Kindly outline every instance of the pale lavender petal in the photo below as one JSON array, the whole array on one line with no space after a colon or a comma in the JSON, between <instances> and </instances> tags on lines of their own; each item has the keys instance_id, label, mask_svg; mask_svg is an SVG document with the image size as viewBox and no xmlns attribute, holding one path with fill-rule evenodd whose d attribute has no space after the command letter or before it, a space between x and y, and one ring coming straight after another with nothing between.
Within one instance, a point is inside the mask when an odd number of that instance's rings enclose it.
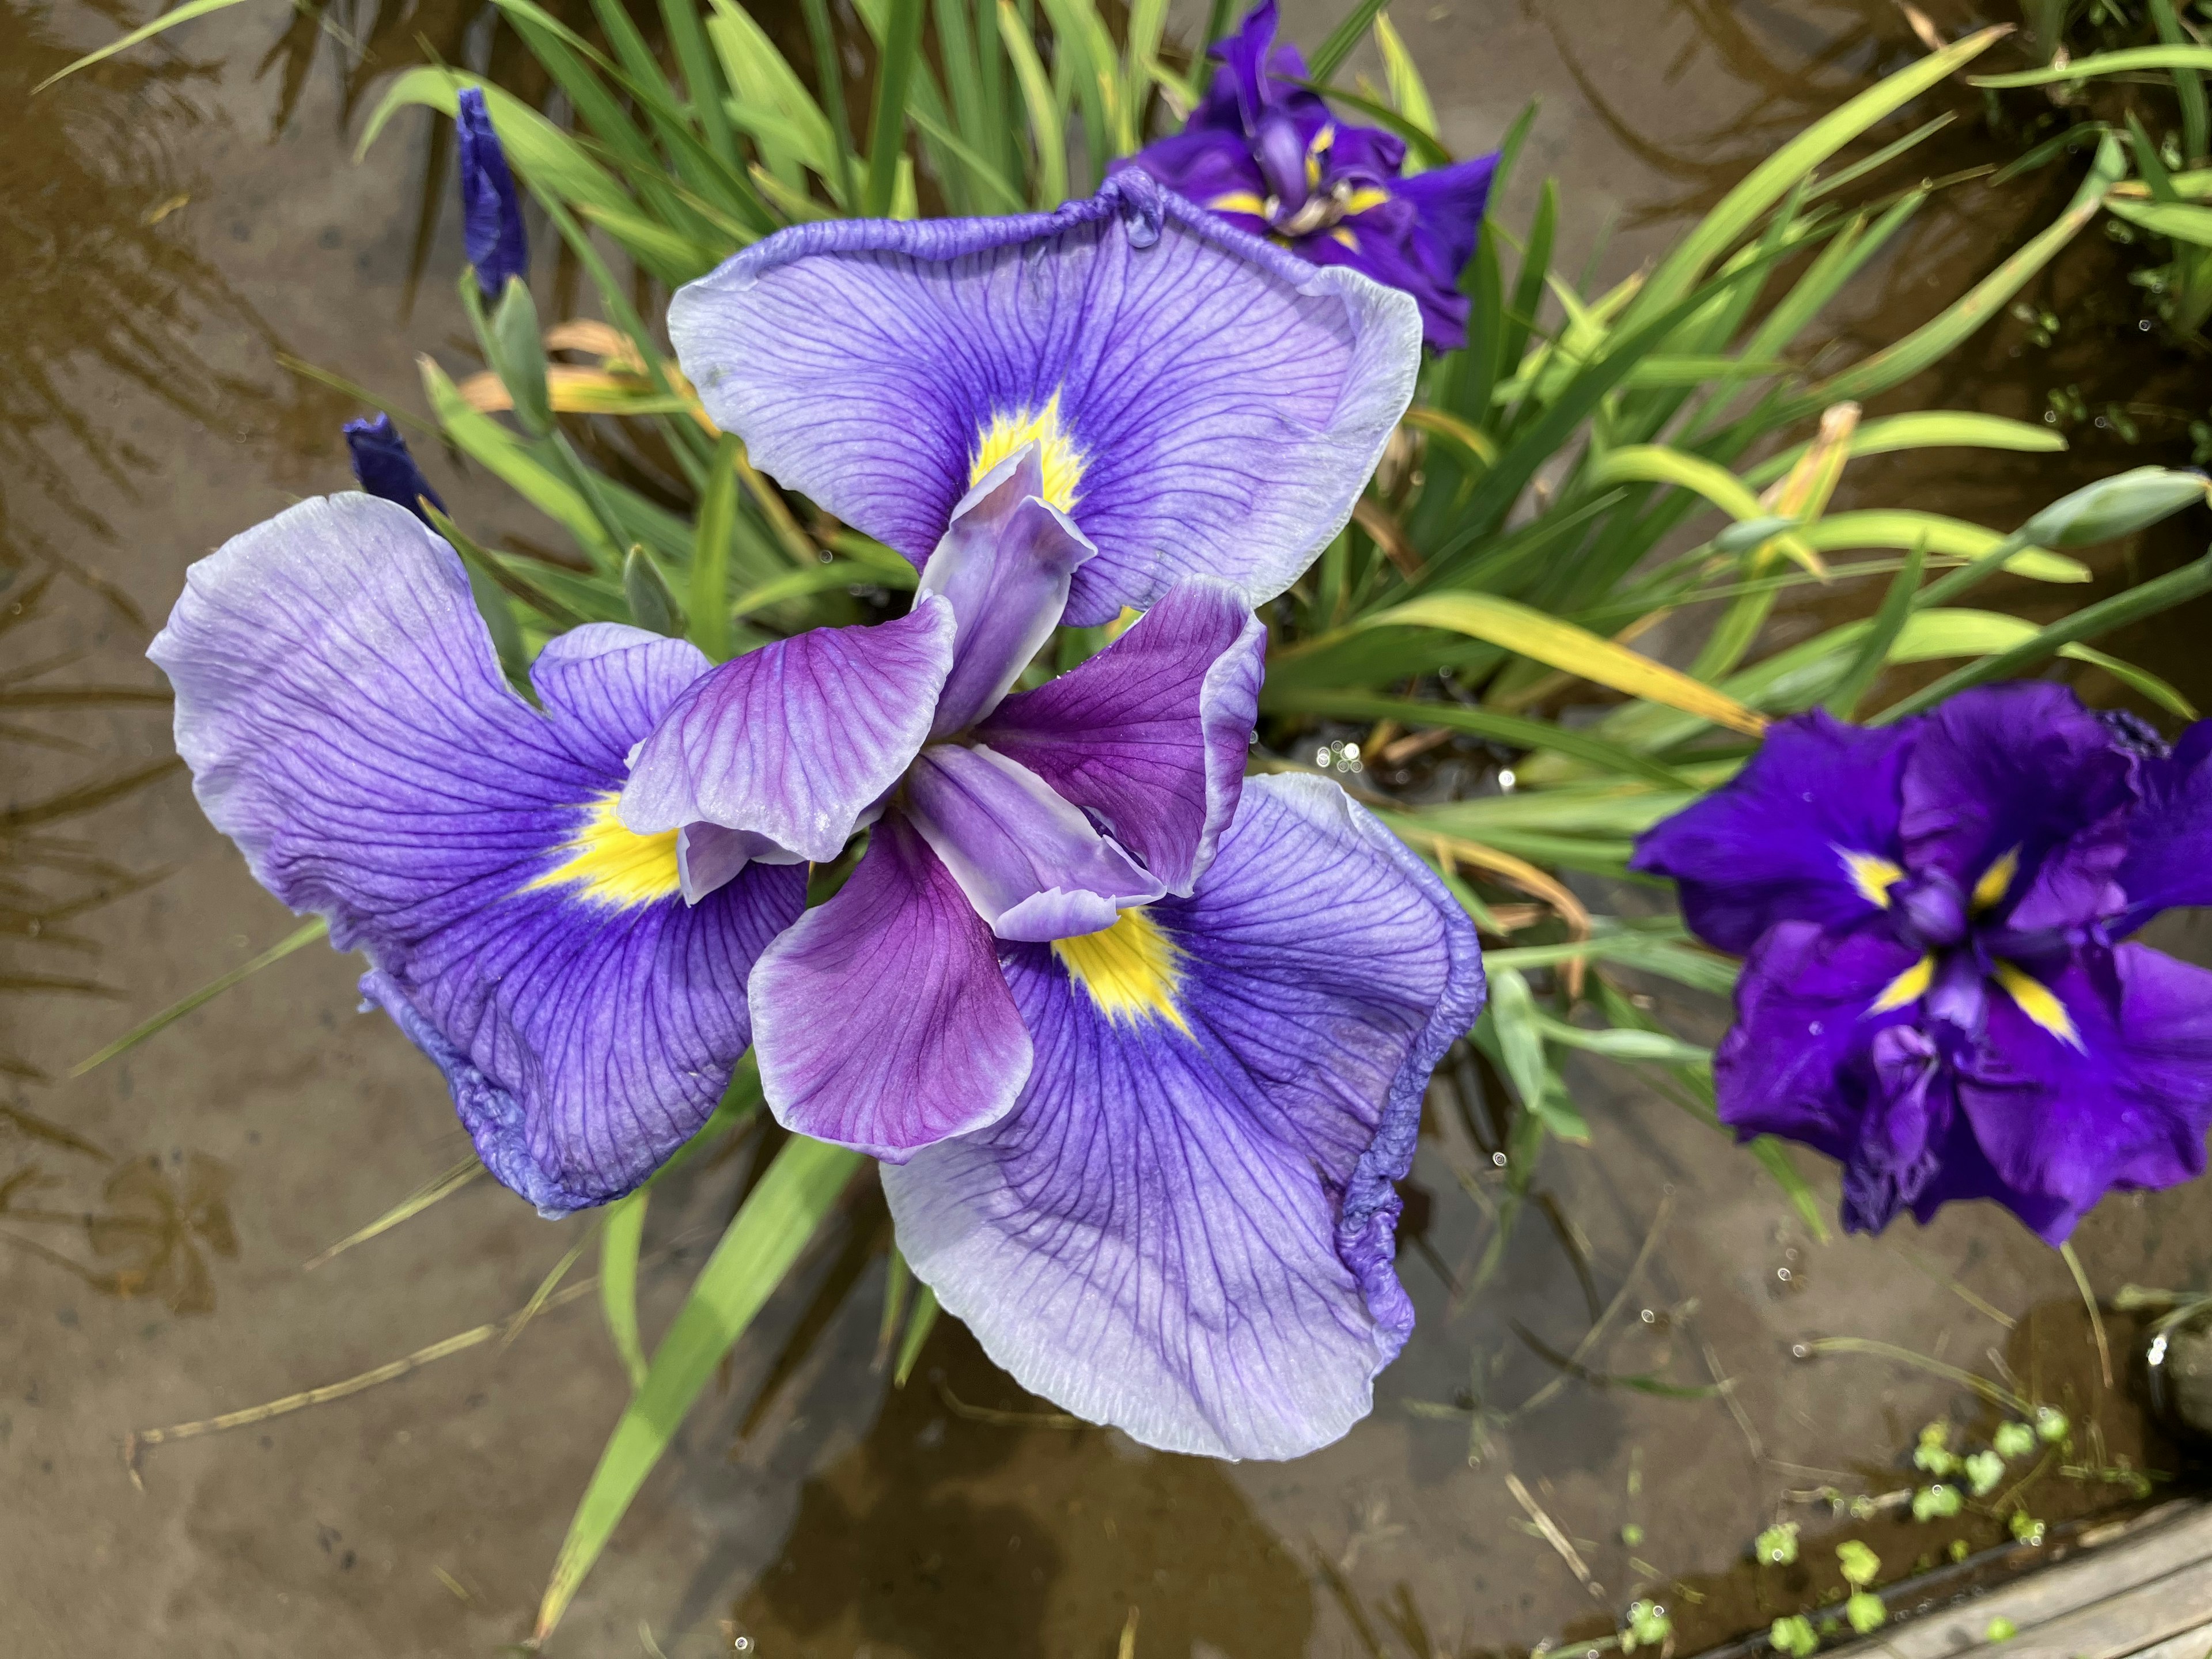
<instances>
[{"instance_id":1,"label":"pale lavender petal","mask_svg":"<svg viewBox=\"0 0 2212 1659\"><path fill-rule=\"evenodd\" d=\"M985 747L938 745L924 750L908 775L906 799L915 827L948 869L985 923L1001 939L1039 943L1097 931L1113 924L1120 908L1150 902L1164 895L1164 885L1098 833L1084 815L1035 773Z\"/></svg>"},{"instance_id":2,"label":"pale lavender petal","mask_svg":"<svg viewBox=\"0 0 2212 1659\"><path fill-rule=\"evenodd\" d=\"M806 863L803 856L777 845L764 836L702 822L687 825L677 835L676 854L682 893L688 902L696 904L706 896L736 878L749 862L776 866Z\"/></svg>"},{"instance_id":3,"label":"pale lavender petal","mask_svg":"<svg viewBox=\"0 0 2212 1659\"><path fill-rule=\"evenodd\" d=\"M1254 732L1266 641L1265 629L1234 588L1207 580L1180 582L1106 650L1043 686L1011 696L978 729L979 738L1043 777L1060 795L1097 816L1172 893L1188 896L1212 859L1218 837L1235 811Z\"/></svg>"},{"instance_id":4,"label":"pale lavender petal","mask_svg":"<svg viewBox=\"0 0 2212 1659\"><path fill-rule=\"evenodd\" d=\"M638 751L620 808L623 823L640 832L665 831L702 821L758 835L814 862L831 861L921 748L953 654L955 623L951 608L941 599L926 596L907 617L870 627L819 629L760 647L694 681L670 708Z\"/></svg>"},{"instance_id":5,"label":"pale lavender petal","mask_svg":"<svg viewBox=\"0 0 2212 1659\"><path fill-rule=\"evenodd\" d=\"M1170 1001L1180 1019L1109 1014L1048 946L1018 949L1006 969L1036 1048L1036 1073L1014 1111L985 1132L941 1143L884 1176L902 1247L918 1274L1024 1386L1162 1449L1234 1457L1293 1457L1339 1437L1370 1408L1372 1378L1399 1352L1412 1325L1412 1307L1393 1270L1397 1179L1410 1164L1431 1068L1479 1012L1483 982L1474 929L1431 872L1335 787L1316 779L1255 778L1194 897L1165 900L1145 913L1179 954Z\"/></svg>"},{"instance_id":6,"label":"pale lavender petal","mask_svg":"<svg viewBox=\"0 0 2212 1659\"><path fill-rule=\"evenodd\" d=\"M480 1152L501 1179L553 1213L606 1200L635 1187L708 1116L751 1035L744 982L760 950L804 905L803 870L750 870L694 908L682 902L672 844L638 845L611 822L623 750L648 730L690 651L626 630L580 630L542 665L547 713L533 710L505 684L456 555L400 506L351 494L303 502L200 561L150 654L176 688L176 741L208 817L238 844L257 878L289 906L329 917L334 945L365 951L374 968L363 988L445 1071Z\"/></svg>"},{"instance_id":7,"label":"pale lavender petal","mask_svg":"<svg viewBox=\"0 0 2212 1659\"><path fill-rule=\"evenodd\" d=\"M530 667L531 684L542 706L559 715L567 728L580 738L589 736L592 761L618 775L627 769L629 751L684 690L713 667L704 653L691 643L624 624L596 622L550 639Z\"/></svg>"},{"instance_id":8,"label":"pale lavender petal","mask_svg":"<svg viewBox=\"0 0 2212 1659\"><path fill-rule=\"evenodd\" d=\"M953 666L939 699L933 736L944 736L962 730L995 706L1052 635L1065 609L1074 570L1097 551L1061 512L1040 498L1044 485L1039 447L1030 441L994 467L956 507L951 526L927 562L917 589L921 594L940 594L952 608L957 624Z\"/></svg>"},{"instance_id":9,"label":"pale lavender petal","mask_svg":"<svg viewBox=\"0 0 2212 1659\"><path fill-rule=\"evenodd\" d=\"M862 860L836 895L804 916L762 954L750 986L765 1100L780 1122L793 1131L896 1162L933 1142L984 1127L1008 1111L1030 1073L1031 1043L999 967L996 945L956 884L921 840L894 811L876 824Z\"/></svg>"},{"instance_id":10,"label":"pale lavender petal","mask_svg":"<svg viewBox=\"0 0 2212 1659\"><path fill-rule=\"evenodd\" d=\"M718 424L740 436L764 471L921 564L973 479L986 430L1050 418L1079 469L1068 512L1100 552L1075 574L1068 621L1091 625L1153 603L1178 576L1213 574L1256 603L1286 588L1342 526L1412 394L1419 362L1419 309L1410 297L1347 270L1318 269L1127 172L1109 179L1098 195L1048 214L964 220L823 221L777 232L677 295L668 320L679 359Z\"/></svg>"}]
</instances>

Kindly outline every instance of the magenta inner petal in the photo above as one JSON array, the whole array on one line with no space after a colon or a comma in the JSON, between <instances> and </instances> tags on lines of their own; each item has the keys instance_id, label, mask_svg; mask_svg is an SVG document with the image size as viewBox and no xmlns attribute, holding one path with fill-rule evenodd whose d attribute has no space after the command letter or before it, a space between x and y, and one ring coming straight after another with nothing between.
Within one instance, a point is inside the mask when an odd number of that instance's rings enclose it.
<instances>
[{"instance_id":1,"label":"magenta inner petal","mask_svg":"<svg viewBox=\"0 0 2212 1659\"><path fill-rule=\"evenodd\" d=\"M1180 583L1104 652L1041 687L1010 696L977 731L994 751L1037 772L1060 797L1103 818L1113 835L1176 895L1188 895L1213 856L1219 838L1236 811L1255 726L1266 640L1265 629L1236 591L1224 583L1196 579Z\"/></svg>"},{"instance_id":2,"label":"magenta inner petal","mask_svg":"<svg viewBox=\"0 0 2212 1659\"><path fill-rule=\"evenodd\" d=\"M960 731L996 707L1022 671L1050 637L1066 605L1073 572L1097 550L1065 514L1042 499L1043 475L1039 447L1032 441L995 465L956 507L950 527L925 566L918 594L940 596L951 605L957 623L952 667L939 697L932 736Z\"/></svg>"},{"instance_id":3,"label":"magenta inner petal","mask_svg":"<svg viewBox=\"0 0 2212 1659\"><path fill-rule=\"evenodd\" d=\"M815 862L831 861L898 778L925 739L953 654L954 618L945 602L925 596L908 617L875 626L817 629L741 655L690 685L638 748L620 804L622 823L640 834L676 830L702 822L754 834Z\"/></svg>"},{"instance_id":4,"label":"magenta inner petal","mask_svg":"<svg viewBox=\"0 0 2212 1659\"><path fill-rule=\"evenodd\" d=\"M1115 923L1121 908L1157 901L1167 890L1029 769L982 747L935 745L923 752L908 776L908 809L917 829L987 924L1000 939L1039 943L1098 931Z\"/></svg>"},{"instance_id":5,"label":"magenta inner petal","mask_svg":"<svg viewBox=\"0 0 2212 1659\"><path fill-rule=\"evenodd\" d=\"M921 1147L988 1126L1010 1109L1030 1074L1031 1043L998 963L997 946L953 880L915 831L894 813L877 825L860 864L834 898L807 913L764 951L748 985L764 1096L779 1122L797 1132L898 1163Z\"/></svg>"}]
</instances>

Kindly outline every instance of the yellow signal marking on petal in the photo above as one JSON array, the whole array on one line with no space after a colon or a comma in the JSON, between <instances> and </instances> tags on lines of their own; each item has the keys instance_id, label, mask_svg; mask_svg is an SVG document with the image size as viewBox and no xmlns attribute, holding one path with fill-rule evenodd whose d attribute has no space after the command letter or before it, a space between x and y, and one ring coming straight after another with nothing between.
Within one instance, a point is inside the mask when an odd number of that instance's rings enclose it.
<instances>
[{"instance_id":1,"label":"yellow signal marking on petal","mask_svg":"<svg viewBox=\"0 0 2212 1659\"><path fill-rule=\"evenodd\" d=\"M1344 199L1343 210L1347 216L1358 215L1389 203L1392 199L1387 190L1373 187L1363 187L1353 191Z\"/></svg>"},{"instance_id":2,"label":"yellow signal marking on petal","mask_svg":"<svg viewBox=\"0 0 2212 1659\"><path fill-rule=\"evenodd\" d=\"M969 477L971 487L994 466L1031 441L1039 443L1043 477L1043 499L1064 512L1073 508L1086 459L1060 425L1060 395L1056 391L1041 410L1033 411L1025 407L1012 414L997 413L981 431Z\"/></svg>"},{"instance_id":3,"label":"yellow signal marking on petal","mask_svg":"<svg viewBox=\"0 0 2212 1659\"><path fill-rule=\"evenodd\" d=\"M1204 205L1216 212L1243 214L1264 219L1267 216L1265 204L1256 193L1247 191L1235 191L1223 193L1207 201Z\"/></svg>"},{"instance_id":4,"label":"yellow signal marking on petal","mask_svg":"<svg viewBox=\"0 0 2212 1659\"><path fill-rule=\"evenodd\" d=\"M1357 252L1358 246L1358 240L1352 232L1341 227L1332 229L1331 238L1349 250Z\"/></svg>"},{"instance_id":5,"label":"yellow signal marking on petal","mask_svg":"<svg viewBox=\"0 0 2212 1659\"><path fill-rule=\"evenodd\" d=\"M2076 1051L2085 1051L2083 1042L2064 1005L2051 989L2011 963L1998 959L1991 964L1992 977L2030 1020Z\"/></svg>"},{"instance_id":6,"label":"yellow signal marking on petal","mask_svg":"<svg viewBox=\"0 0 2212 1659\"><path fill-rule=\"evenodd\" d=\"M1181 984L1181 951L1141 907L1123 910L1113 926L1094 933L1054 941L1052 951L1110 1022L1133 1025L1142 1019L1164 1020L1188 1036L1191 1030L1175 1000Z\"/></svg>"},{"instance_id":7,"label":"yellow signal marking on petal","mask_svg":"<svg viewBox=\"0 0 2212 1659\"><path fill-rule=\"evenodd\" d=\"M588 816L578 833L561 847L570 855L562 863L526 885L524 891L564 887L577 888L574 896L594 902L629 908L664 900L682 890L677 858L678 830L642 835L623 827L617 814L617 792L609 792L585 806Z\"/></svg>"},{"instance_id":8,"label":"yellow signal marking on petal","mask_svg":"<svg viewBox=\"0 0 2212 1659\"><path fill-rule=\"evenodd\" d=\"M1334 130L1333 123L1328 123L1317 131L1310 143L1304 162L1306 186L1310 191L1319 188L1322 175L1321 159L1333 146Z\"/></svg>"},{"instance_id":9,"label":"yellow signal marking on petal","mask_svg":"<svg viewBox=\"0 0 2212 1659\"><path fill-rule=\"evenodd\" d=\"M2018 872L2021 849L2017 846L2003 854L1990 866L1975 884L1971 897L1972 909L1979 913L1994 906L2005 897Z\"/></svg>"},{"instance_id":10,"label":"yellow signal marking on petal","mask_svg":"<svg viewBox=\"0 0 2212 1659\"><path fill-rule=\"evenodd\" d=\"M1884 1013L1904 1006L1919 999L1927 990L1932 981L1936 963L1931 953L1925 956L1895 978L1883 990L1869 1007L1869 1013Z\"/></svg>"},{"instance_id":11,"label":"yellow signal marking on petal","mask_svg":"<svg viewBox=\"0 0 2212 1659\"><path fill-rule=\"evenodd\" d=\"M1856 890L1869 902L1881 908L1889 907L1888 889L1905 878L1905 872L1893 862L1874 855L1852 851L1839 847L1835 849Z\"/></svg>"}]
</instances>

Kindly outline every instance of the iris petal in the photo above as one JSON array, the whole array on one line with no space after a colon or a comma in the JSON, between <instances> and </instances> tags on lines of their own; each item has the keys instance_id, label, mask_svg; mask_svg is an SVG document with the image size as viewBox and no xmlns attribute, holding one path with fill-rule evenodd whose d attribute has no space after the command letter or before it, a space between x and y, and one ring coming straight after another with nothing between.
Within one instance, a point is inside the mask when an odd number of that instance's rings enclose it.
<instances>
[{"instance_id":1,"label":"iris petal","mask_svg":"<svg viewBox=\"0 0 2212 1659\"><path fill-rule=\"evenodd\" d=\"M2206 1130L2212 1126L2212 973L2133 943L2113 950L2106 991L2085 963L2074 963L2052 976L2045 994L2063 1007L2077 1036L2072 1043L2059 1038L2011 996L1990 999L1985 1039L1960 1066L1959 1099L2003 1185L2044 1204L2043 1216L2013 1203L2048 1240L2061 1242L2107 1189L2170 1187L2204 1172Z\"/></svg>"},{"instance_id":2,"label":"iris petal","mask_svg":"<svg viewBox=\"0 0 2212 1659\"><path fill-rule=\"evenodd\" d=\"M2135 803L2131 758L2114 743L2111 731L2063 685L2025 682L1972 689L1926 715L1921 738L1900 777L1905 862L1914 870L1941 869L1971 892L1999 866L2011 866L1999 915L2014 930L2080 926L2116 914L2124 904L2115 878L2127 849L2128 811Z\"/></svg>"},{"instance_id":3,"label":"iris petal","mask_svg":"<svg viewBox=\"0 0 2212 1659\"><path fill-rule=\"evenodd\" d=\"M1010 696L976 732L990 747L1038 773L1064 798L1098 815L1171 893L1189 894L1236 809L1255 726L1266 640L1265 629L1236 591L1217 582L1182 581L1100 653L1043 686Z\"/></svg>"},{"instance_id":4,"label":"iris petal","mask_svg":"<svg viewBox=\"0 0 2212 1659\"><path fill-rule=\"evenodd\" d=\"M1745 769L1730 783L1647 832L1638 842L1632 867L1674 878L1680 885L1685 916L1696 935L1723 950L1745 954L1771 925L1791 919L1844 927L1865 918L1887 900L1888 873L1898 866L1899 780L1917 730L1909 722L1875 730L1850 726L1818 711L1777 725Z\"/></svg>"},{"instance_id":5,"label":"iris petal","mask_svg":"<svg viewBox=\"0 0 2212 1659\"><path fill-rule=\"evenodd\" d=\"M1410 1163L1430 1069L1480 1008L1480 957L1466 917L1429 872L1339 789L1318 779L1254 779L1198 894L1147 911L1180 952L1180 997L1190 1029L1114 1021L1044 949L1017 951L1006 970L1036 1046L1036 1072L1014 1112L987 1131L937 1145L884 1176L902 1245L916 1272L1017 1379L1072 1410L1164 1449L1231 1456L1292 1457L1340 1437L1370 1407L1372 1376L1399 1352L1413 1313L1391 1265L1399 1200L1391 1183Z\"/></svg>"},{"instance_id":6,"label":"iris petal","mask_svg":"<svg viewBox=\"0 0 2212 1659\"><path fill-rule=\"evenodd\" d=\"M744 985L756 956L804 903L802 871L751 871L694 909L674 893L672 847L584 870L574 864L622 781L621 757L702 659L691 647L624 628L581 629L547 651L534 677L547 711L541 715L507 688L455 554L400 506L351 495L303 502L200 562L150 654L176 688L176 739L207 816L240 846L257 878L289 906L328 916L334 945L366 951L374 968L362 987L446 1072L478 1151L500 1178L552 1213L605 1200L632 1188L706 1120L751 1035Z\"/></svg>"},{"instance_id":7,"label":"iris petal","mask_svg":"<svg viewBox=\"0 0 2212 1659\"><path fill-rule=\"evenodd\" d=\"M951 607L942 599L923 595L908 617L874 626L819 629L760 647L723 665L696 682L670 707L636 755L622 803L623 821L641 832L672 830L701 821L757 835L817 863L832 860L919 751L953 659L955 623Z\"/></svg>"},{"instance_id":8,"label":"iris petal","mask_svg":"<svg viewBox=\"0 0 2212 1659\"><path fill-rule=\"evenodd\" d=\"M951 525L933 554L919 585L920 593L941 595L952 610L957 625L952 666L939 699L932 734L941 736L963 729L994 707L1051 635L1064 611L1073 571L1096 551L1057 506L1048 502L1044 447L1034 438L1019 446L984 475L955 510Z\"/></svg>"},{"instance_id":9,"label":"iris petal","mask_svg":"<svg viewBox=\"0 0 2212 1659\"><path fill-rule=\"evenodd\" d=\"M907 780L908 810L915 828L945 866L987 925L1001 939L1040 943L1095 932L1113 925L1121 908L1158 899L1165 890L1034 772L986 747L964 748L940 745L924 750Z\"/></svg>"},{"instance_id":10,"label":"iris petal","mask_svg":"<svg viewBox=\"0 0 2212 1659\"><path fill-rule=\"evenodd\" d=\"M939 1139L988 1127L1011 1108L1030 1072L1030 1042L999 968L995 943L953 879L913 829L894 812L877 825L860 865L833 898L811 911L763 954L750 984L764 1097L779 1121L794 1131L895 1161Z\"/></svg>"},{"instance_id":11,"label":"iris petal","mask_svg":"<svg viewBox=\"0 0 2212 1659\"><path fill-rule=\"evenodd\" d=\"M1255 602L1283 591L1341 528L1412 393L1419 359L1418 307L1348 271L1322 271L1161 191L1144 174L1115 174L1096 198L1043 215L966 220L822 222L765 238L675 297L669 324L680 361L718 424L742 437L759 466L921 564L940 539L994 423L1056 404L1061 428L1086 459L1073 518L1100 551L1075 574L1068 621L1092 625L1152 603L1181 574L1213 574Z\"/></svg>"}]
</instances>

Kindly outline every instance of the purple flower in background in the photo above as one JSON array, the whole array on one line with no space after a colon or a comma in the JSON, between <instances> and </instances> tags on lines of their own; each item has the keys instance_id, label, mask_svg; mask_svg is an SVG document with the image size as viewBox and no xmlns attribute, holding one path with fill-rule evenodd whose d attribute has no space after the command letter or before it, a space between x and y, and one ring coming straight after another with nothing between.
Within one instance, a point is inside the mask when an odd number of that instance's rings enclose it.
<instances>
[{"instance_id":1,"label":"purple flower in background","mask_svg":"<svg viewBox=\"0 0 2212 1659\"><path fill-rule=\"evenodd\" d=\"M548 644L531 672L542 714L508 688L454 551L398 504L346 494L301 503L200 561L150 653L175 688L175 739L209 818L238 844L260 882L291 908L327 916L334 946L366 952L372 967L361 987L443 1071L480 1156L494 1176L554 1215L633 1189L708 1117L752 1034L744 987L756 957L804 906L805 870L761 863L695 906L682 898L673 836L632 836L614 817L628 752L708 661L692 645L614 623L584 626Z\"/></svg>"},{"instance_id":2,"label":"purple flower in background","mask_svg":"<svg viewBox=\"0 0 2212 1659\"><path fill-rule=\"evenodd\" d=\"M763 952L750 986L765 1097L786 1126L878 1155L902 1246L916 1273L1024 1384L1159 1447L1228 1455L1291 1456L1340 1436L1370 1407L1372 1376L1403 1345L1412 1310L1391 1264L1398 1200L1430 1069L1478 1011L1482 980L1473 929L1437 879L1343 792L1319 780L1243 780L1265 639L1251 606L1291 581L1344 520L1409 392L1419 349L1413 303L1349 273L1317 270L1131 180L1049 216L933 223L822 222L771 236L677 297L671 325L685 374L761 465L923 566L913 611L880 626L817 630L740 656L687 689L640 748L619 811L633 831L678 834L687 890L696 896L762 855L836 859L855 827L873 823L867 850L841 889ZM1112 618L1127 605L1145 613L1089 662L1033 690L1008 691L1059 621Z\"/></svg>"},{"instance_id":3,"label":"purple flower in background","mask_svg":"<svg viewBox=\"0 0 2212 1659\"><path fill-rule=\"evenodd\" d=\"M1811 1145L1844 1164L1844 1220L1852 1231L1878 1231L1905 1208L1924 1222L1947 1200L1992 1198L2056 1244L2108 1190L2171 1187L2203 1171L2212 1112L2212 975L2124 938L2164 908L2212 901L2212 726L2195 726L2172 755L2124 717L2094 715L2061 686L2019 684L1967 690L1929 714L1879 729L1854 728L1817 713L1782 723L1735 781L1645 834L1633 866L1677 880L1691 930L1714 946L1747 956L1733 1026L1715 1060L1721 1117L1743 1136L1772 1133Z\"/></svg>"},{"instance_id":4,"label":"purple flower in background","mask_svg":"<svg viewBox=\"0 0 2212 1659\"><path fill-rule=\"evenodd\" d=\"M1114 164L1114 169L1139 169L1168 188L1254 233L1268 236L1316 264L1347 265L1414 295L1420 307L1426 343L1443 350L1463 346L1469 301L1458 289L1459 275L1474 252L1498 157L1493 155L1404 177L1405 143L1389 131L1337 122L1321 97L1298 84L1308 77L1302 55L1293 45L1272 48L1277 24L1276 0L1264 0L1212 53L1223 64L1183 131Z\"/></svg>"},{"instance_id":5,"label":"purple flower in background","mask_svg":"<svg viewBox=\"0 0 2212 1659\"><path fill-rule=\"evenodd\" d=\"M484 297L495 300L510 277L526 276L528 264L527 240L515 182L494 129L483 90L469 86L459 92L456 120L459 191L463 209L465 249Z\"/></svg>"},{"instance_id":6,"label":"purple flower in background","mask_svg":"<svg viewBox=\"0 0 2212 1659\"><path fill-rule=\"evenodd\" d=\"M348 444L353 473L367 494L404 506L428 526L429 522L423 502L444 514L446 504L425 478L389 415L380 411L373 416L358 418L345 422L343 430Z\"/></svg>"}]
</instances>

